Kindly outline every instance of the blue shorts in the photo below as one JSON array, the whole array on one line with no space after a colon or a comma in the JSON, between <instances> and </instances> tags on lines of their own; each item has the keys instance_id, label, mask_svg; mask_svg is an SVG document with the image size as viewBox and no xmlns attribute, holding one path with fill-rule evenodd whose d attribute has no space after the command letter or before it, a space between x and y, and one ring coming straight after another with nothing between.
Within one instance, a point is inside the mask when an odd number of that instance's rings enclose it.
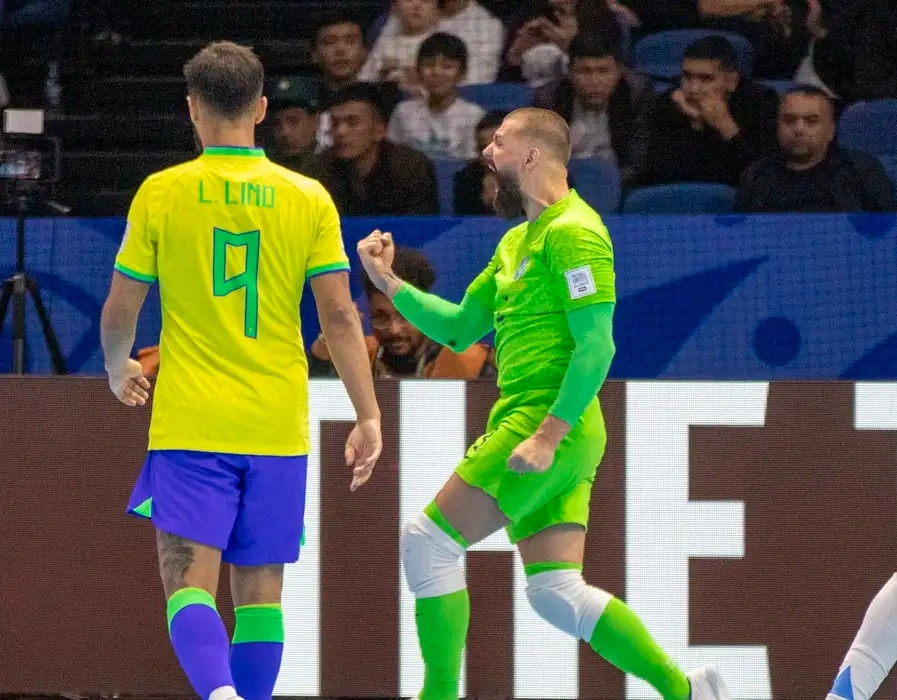
<instances>
[{"instance_id":1,"label":"blue shorts","mask_svg":"<svg viewBox=\"0 0 897 700\"><path fill-rule=\"evenodd\" d=\"M292 563L298 560L303 531L306 490L307 456L284 457L228 454L180 450L160 450L149 452L128 503L127 512L151 520L156 529L221 550L223 561L240 566L255 566Z\"/></svg>"}]
</instances>

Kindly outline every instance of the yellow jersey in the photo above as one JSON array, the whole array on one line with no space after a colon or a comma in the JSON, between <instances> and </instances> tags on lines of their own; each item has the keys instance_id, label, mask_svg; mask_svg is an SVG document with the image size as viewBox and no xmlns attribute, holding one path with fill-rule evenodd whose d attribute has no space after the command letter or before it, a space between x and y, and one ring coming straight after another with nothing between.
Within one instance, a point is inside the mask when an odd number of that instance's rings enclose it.
<instances>
[{"instance_id":1,"label":"yellow jersey","mask_svg":"<svg viewBox=\"0 0 897 700\"><path fill-rule=\"evenodd\" d=\"M124 237L115 262L115 271L148 284L159 282L162 316L159 373L155 385L149 441L149 450L181 449L227 453L290 456L309 453L307 361L301 337L299 307L305 281L315 275L349 270L336 205L320 183L271 163L260 148L208 147L196 160L150 175L139 188L130 207Z\"/></svg>"}]
</instances>

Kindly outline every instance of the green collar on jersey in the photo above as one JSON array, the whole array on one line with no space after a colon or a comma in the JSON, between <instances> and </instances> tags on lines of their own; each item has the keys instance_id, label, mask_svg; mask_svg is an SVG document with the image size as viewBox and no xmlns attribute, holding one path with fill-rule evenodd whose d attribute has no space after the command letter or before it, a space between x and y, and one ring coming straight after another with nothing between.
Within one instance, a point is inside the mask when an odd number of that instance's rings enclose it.
<instances>
[{"instance_id":1,"label":"green collar on jersey","mask_svg":"<svg viewBox=\"0 0 897 700\"><path fill-rule=\"evenodd\" d=\"M527 233L531 235L541 229L567 210L573 203L582 201L575 190L571 189L569 194L551 205L541 212L537 219L529 224Z\"/></svg>"},{"instance_id":2,"label":"green collar on jersey","mask_svg":"<svg viewBox=\"0 0 897 700\"><path fill-rule=\"evenodd\" d=\"M218 156L247 156L258 157L266 155L262 148L247 147L216 146L204 148L203 155Z\"/></svg>"}]
</instances>

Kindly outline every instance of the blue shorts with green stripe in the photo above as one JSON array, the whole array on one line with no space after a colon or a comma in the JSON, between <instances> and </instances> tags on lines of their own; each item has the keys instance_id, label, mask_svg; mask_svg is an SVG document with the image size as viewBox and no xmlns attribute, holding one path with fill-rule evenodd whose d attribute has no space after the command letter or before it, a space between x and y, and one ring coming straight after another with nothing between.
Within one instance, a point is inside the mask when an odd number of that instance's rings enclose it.
<instances>
[{"instance_id":1,"label":"blue shorts with green stripe","mask_svg":"<svg viewBox=\"0 0 897 700\"><path fill-rule=\"evenodd\" d=\"M222 561L240 566L255 566L292 563L298 560L303 535L306 491L307 456L274 456L242 455L182 450L158 450L149 452L128 504L127 513L151 520L157 529L222 551Z\"/></svg>"}]
</instances>

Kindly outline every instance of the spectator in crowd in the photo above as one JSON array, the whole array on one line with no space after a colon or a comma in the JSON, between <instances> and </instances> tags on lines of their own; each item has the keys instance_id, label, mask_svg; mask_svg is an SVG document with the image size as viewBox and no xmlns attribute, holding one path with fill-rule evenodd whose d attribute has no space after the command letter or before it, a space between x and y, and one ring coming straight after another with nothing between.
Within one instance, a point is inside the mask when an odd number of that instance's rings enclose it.
<instances>
[{"instance_id":1,"label":"spectator in crowd","mask_svg":"<svg viewBox=\"0 0 897 700\"><path fill-rule=\"evenodd\" d=\"M531 0L528 7L510 26L503 54L504 60L499 79L506 82L526 82L535 88L558 79L566 74L569 60L567 54L573 40L580 32L580 28L605 34L619 44L623 34L621 26L628 22L622 17L626 10L611 0Z\"/></svg>"},{"instance_id":2,"label":"spectator in crowd","mask_svg":"<svg viewBox=\"0 0 897 700\"><path fill-rule=\"evenodd\" d=\"M389 215L435 215L439 210L435 172L432 162L419 151L386 140L386 117L375 87L364 83L357 83L341 90L330 101L330 112L334 145L322 154L322 182L331 194L341 215L346 216Z\"/></svg>"},{"instance_id":3,"label":"spectator in crowd","mask_svg":"<svg viewBox=\"0 0 897 700\"><path fill-rule=\"evenodd\" d=\"M696 4L699 17L699 26L706 28L738 33L747 38L755 49L755 57L753 75L758 78L791 78L798 68L809 43L809 34L802 21L803 3L795 0L710 0L698 0Z\"/></svg>"},{"instance_id":4,"label":"spectator in crowd","mask_svg":"<svg viewBox=\"0 0 897 700\"><path fill-rule=\"evenodd\" d=\"M416 148L432 158L470 159L476 155L475 127L485 112L482 108L461 98L458 93L458 86L467 69L468 57L464 42L456 36L438 32L426 39L421 45L417 60L417 69L425 95L405 101L398 105L390 120L387 135L390 141Z\"/></svg>"},{"instance_id":5,"label":"spectator in crowd","mask_svg":"<svg viewBox=\"0 0 897 700\"><path fill-rule=\"evenodd\" d=\"M752 162L775 150L775 132L779 98L774 90L747 80L738 74L733 45L722 36L711 36L695 41L686 49L682 65L681 86L670 91L658 100L652 117L645 180L647 184L679 182L714 182L737 186L741 172Z\"/></svg>"},{"instance_id":6,"label":"spectator in crowd","mask_svg":"<svg viewBox=\"0 0 897 700\"><path fill-rule=\"evenodd\" d=\"M440 31L457 36L463 40L468 49L469 59L468 70L461 84L485 84L494 82L497 78L505 35L505 29L503 23L474 0L439 0L440 19L439 24Z\"/></svg>"},{"instance_id":7,"label":"spectator in crowd","mask_svg":"<svg viewBox=\"0 0 897 700\"><path fill-rule=\"evenodd\" d=\"M790 90L782 100L778 124L779 153L760 160L745 171L736 207L740 212L896 212L897 208L894 185L878 160L870 155L846 152L834 145L836 126L834 105L828 95L817 87L801 86Z\"/></svg>"},{"instance_id":8,"label":"spectator in crowd","mask_svg":"<svg viewBox=\"0 0 897 700\"><path fill-rule=\"evenodd\" d=\"M439 18L437 27L438 31L459 37L466 45L469 57L468 70L460 84L487 84L495 82L498 73L505 36L504 24L475 0L438 0ZM396 18L391 13L378 36L387 36L396 34L399 26Z\"/></svg>"},{"instance_id":9,"label":"spectator in crowd","mask_svg":"<svg viewBox=\"0 0 897 700\"><path fill-rule=\"evenodd\" d=\"M572 158L601 158L615 164L620 170L624 186L629 186L642 177L645 166L654 96L653 86L645 77L624 68L618 46L605 34L584 32L579 34L570 47L570 73L564 78L539 88L534 94L534 106L554 111L564 118L571 127Z\"/></svg>"},{"instance_id":10,"label":"spectator in crowd","mask_svg":"<svg viewBox=\"0 0 897 700\"><path fill-rule=\"evenodd\" d=\"M808 0L809 6L806 21L813 43L808 59L797 74L798 79L812 81L847 102L878 99L897 98L897 5L891 0L863 0L859 2L840 2L822 7L819 0Z\"/></svg>"},{"instance_id":11,"label":"spectator in crowd","mask_svg":"<svg viewBox=\"0 0 897 700\"><path fill-rule=\"evenodd\" d=\"M283 78L278 81L269 102L269 109L271 114L274 140L274 147L269 154L271 160L298 173L317 179L321 173L321 165L319 157L316 152L319 121L319 87L311 81L300 78Z\"/></svg>"},{"instance_id":12,"label":"spectator in crowd","mask_svg":"<svg viewBox=\"0 0 897 700\"><path fill-rule=\"evenodd\" d=\"M402 317L388 297L377 290L363 272L363 288L368 304L373 335L366 338L374 378L430 378L467 379L494 377L496 373L492 348L482 344L475 344L460 354L433 342ZM393 268L406 282L423 291L429 291L435 281L435 274L427 258L416 250L396 245ZM337 377L323 334L314 341L308 354L309 374L314 377Z\"/></svg>"},{"instance_id":13,"label":"spectator in crowd","mask_svg":"<svg viewBox=\"0 0 897 700\"><path fill-rule=\"evenodd\" d=\"M313 59L318 68L321 81L320 101L324 109L319 116L318 141L318 150L322 150L332 145L329 112L325 110L331 98L338 90L359 81L359 74L368 54L363 41L363 30L361 24L349 13L337 13L327 17L318 25L313 52ZM381 103L388 115L402 99L401 91L395 82L382 82L377 84L381 95Z\"/></svg>"},{"instance_id":14,"label":"spectator in crowd","mask_svg":"<svg viewBox=\"0 0 897 700\"><path fill-rule=\"evenodd\" d=\"M487 113L477 124L475 133L477 152L476 157L468 163L453 176L453 210L456 215L469 216L491 216L495 214L493 202L497 188L496 174L486 166L482 151L492 142L494 134L508 113L497 109Z\"/></svg>"},{"instance_id":15,"label":"spectator in crowd","mask_svg":"<svg viewBox=\"0 0 897 700\"><path fill-rule=\"evenodd\" d=\"M429 36L436 31L439 18L436 0L392 0L392 12L397 24L397 31L389 34L382 33L375 42L357 79L365 82L394 81L407 90L414 90L418 84L416 69L417 55L421 44Z\"/></svg>"},{"instance_id":16,"label":"spectator in crowd","mask_svg":"<svg viewBox=\"0 0 897 700\"><path fill-rule=\"evenodd\" d=\"M762 78L790 78L799 66L809 40L809 34L803 23L804 0L621 0L638 16L642 32L647 33L672 29L699 28L734 32L748 39L755 51L754 76Z\"/></svg>"},{"instance_id":17,"label":"spectator in crowd","mask_svg":"<svg viewBox=\"0 0 897 700\"><path fill-rule=\"evenodd\" d=\"M359 73L367 58L367 51L364 45L361 24L350 14L339 13L327 17L319 24L316 32L312 58L320 71L325 92L324 97L357 81Z\"/></svg>"}]
</instances>

